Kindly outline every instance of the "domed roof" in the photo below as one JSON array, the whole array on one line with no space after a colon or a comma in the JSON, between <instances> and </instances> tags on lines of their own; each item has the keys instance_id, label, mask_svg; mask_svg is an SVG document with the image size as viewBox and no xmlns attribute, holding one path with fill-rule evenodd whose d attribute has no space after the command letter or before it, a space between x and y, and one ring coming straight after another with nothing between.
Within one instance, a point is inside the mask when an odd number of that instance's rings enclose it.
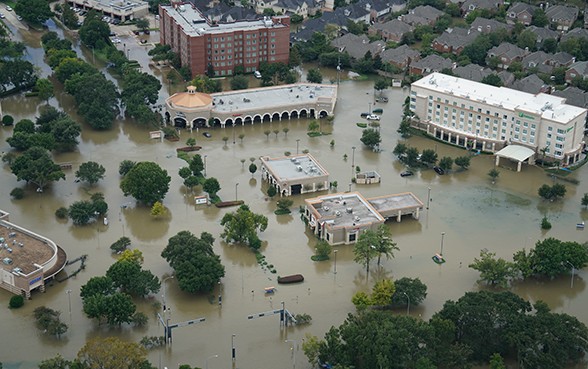
<instances>
[{"instance_id":1,"label":"domed roof","mask_svg":"<svg viewBox=\"0 0 588 369\"><path fill-rule=\"evenodd\" d=\"M195 108L204 107L210 105L212 101L212 97L209 94L197 92L195 86L188 86L186 92L177 93L171 96L168 101L172 104L180 107L189 108Z\"/></svg>"}]
</instances>

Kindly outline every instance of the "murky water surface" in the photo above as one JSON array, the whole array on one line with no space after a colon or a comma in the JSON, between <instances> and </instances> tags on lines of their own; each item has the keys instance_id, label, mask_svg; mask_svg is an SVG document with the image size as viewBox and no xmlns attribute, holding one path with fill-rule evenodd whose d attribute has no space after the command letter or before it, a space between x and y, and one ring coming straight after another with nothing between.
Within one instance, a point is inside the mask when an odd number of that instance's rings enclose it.
<instances>
[{"instance_id":1,"label":"murky water surface","mask_svg":"<svg viewBox=\"0 0 588 369\"><path fill-rule=\"evenodd\" d=\"M91 276L102 275L115 260L108 247L122 235L132 238L134 248L141 250L145 258L144 266L160 277L172 272L160 255L169 238L182 230L221 234L220 219L228 210L194 204L193 194L186 193L177 170L186 164L175 156L175 149L192 136L203 149L199 154L207 156L207 175L218 178L222 188L219 194L224 200L243 199L253 210L269 217L268 230L260 235L265 244L261 250L280 275L300 273L306 277L302 285L280 286L272 297L264 296L263 287L276 285L276 276L262 270L249 249L216 241L215 248L226 268L226 275L212 296L184 294L172 278L165 282L166 301L171 308L171 323L206 317L205 323L174 329L172 347L150 352L150 360L157 366L175 368L181 362L213 369L231 367L231 338L234 333L238 368L291 368L293 363L288 339L301 341L306 332L321 336L333 325L339 325L354 308L350 300L355 291L368 290L376 278L419 277L428 287L428 295L422 307L411 307L411 314L427 319L448 299L457 299L467 291L477 290L478 273L466 267L484 247L507 259L517 250L548 236L585 243L587 233L574 229L577 222L588 217L579 204L588 180L586 167L574 174L581 181L579 186L569 184L565 201L548 205L536 198L537 187L552 180L539 168L524 166L523 173L514 172L515 165L506 163L495 186L491 184L486 174L493 164L492 156L474 156L470 170L438 177L431 169L403 179L398 174L404 169L391 153L398 140L397 128L407 90L386 90L391 102L375 105L384 109L381 123L382 151L376 154L361 145L360 115L373 100L373 82L341 82L334 124L322 122L322 129L331 134L311 139L306 134L308 121L297 120L209 130L213 138L202 137L202 132L182 132L180 143L160 142L148 139L148 129L120 120L109 132L94 132L84 127L78 152L56 155L56 162L73 162L74 170L66 172L66 178L39 195L29 188L25 200L13 201L8 194L12 188L22 186L6 165L0 169L0 207L10 213L12 221L55 240L68 252L69 259L88 253L88 268L76 277L48 288L46 293L36 293L21 310L0 309L4 339L0 349L0 357L6 367L33 368L37 361L59 354L72 358L88 338L113 335L135 341L146 335L162 335L162 328L154 317L153 300L138 301L139 308L151 317L146 329L101 327L84 316L78 290ZM411 190L425 202L430 187L430 209L423 212L420 220L388 221L400 251L380 269L372 267L369 277L353 259L352 246L339 246L334 275L335 261L311 262L316 239L307 231L297 212L284 216L274 216L275 202L266 199L259 172L252 177L247 168L250 157L283 155L286 150L295 153L298 139L300 151L308 149L339 183L339 190L349 190L353 149L355 164L363 170L376 170L383 176L381 185L350 186L369 197ZM172 175L170 190L164 202L171 215L167 220L152 220L147 209L124 197L119 188L118 163L125 159L157 162ZM528 282L515 284L513 290L528 300L545 300L553 310L571 314L588 324L585 271L578 272L571 289L569 276L546 283ZM58 207L67 206L98 191L103 192L110 207L108 227L98 223L81 228L57 220L53 214ZM34 327L33 310L42 304L61 311L70 328L63 340L47 338ZM311 314L313 320L311 326L280 329L278 316L247 320L248 315L276 309L283 300L290 312ZM74 171L80 163L92 160L106 166L106 178L93 188L74 182ZM2 99L2 108L17 119L35 117L40 105L37 99L14 96ZM51 70L43 63L38 34L24 32L18 37L28 44L28 55L47 76ZM440 156L461 156L466 152L414 136L407 143L420 149L435 148ZM123 36L124 47L148 69L145 50L132 36ZM75 116L72 99L58 88L51 102ZM447 263L438 267L430 258L440 248L441 233L445 231L444 250ZM11 150L5 142L12 129L0 128L0 152ZM545 213L552 221L554 228L545 234L538 226ZM168 85L165 79L161 100L182 87ZM298 368L307 366L302 350L295 352ZM11 294L0 290L0 300L5 307ZM303 204L305 196L295 196L294 209ZM280 134L266 137L263 131L279 129ZM75 291L71 295L72 314L68 310L68 289ZM326 81L336 78L333 71L324 71ZM84 57L92 62L92 53L83 50ZM223 298L221 307L215 302L219 292ZM290 128L287 138L281 130L284 126ZM221 137L231 137L225 146ZM244 168L239 160L248 159Z\"/></svg>"}]
</instances>

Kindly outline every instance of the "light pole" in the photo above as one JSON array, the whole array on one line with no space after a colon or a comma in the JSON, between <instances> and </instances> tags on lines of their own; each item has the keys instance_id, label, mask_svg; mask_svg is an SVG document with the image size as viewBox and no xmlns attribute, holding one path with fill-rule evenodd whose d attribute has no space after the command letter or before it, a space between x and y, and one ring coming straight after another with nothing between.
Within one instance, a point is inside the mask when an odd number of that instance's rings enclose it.
<instances>
[{"instance_id":1,"label":"light pole","mask_svg":"<svg viewBox=\"0 0 588 369\"><path fill-rule=\"evenodd\" d=\"M68 300L69 310L70 320L71 318L72 311L71 302L71 295L72 291L73 290L69 289L65 291L68 296Z\"/></svg>"},{"instance_id":2,"label":"light pole","mask_svg":"<svg viewBox=\"0 0 588 369\"><path fill-rule=\"evenodd\" d=\"M369 110L368 111L370 115L372 111L371 109L372 103L370 102L368 102Z\"/></svg>"},{"instance_id":3,"label":"light pole","mask_svg":"<svg viewBox=\"0 0 588 369\"><path fill-rule=\"evenodd\" d=\"M428 210L429 209L430 199L431 187L428 187L427 205L426 209Z\"/></svg>"},{"instance_id":4,"label":"light pole","mask_svg":"<svg viewBox=\"0 0 588 369\"><path fill-rule=\"evenodd\" d=\"M348 188L348 192L351 192L352 183L349 183Z\"/></svg>"},{"instance_id":5,"label":"light pole","mask_svg":"<svg viewBox=\"0 0 588 369\"><path fill-rule=\"evenodd\" d=\"M217 354L213 355L212 355L206 358L205 363L205 369L208 369L208 363L209 359L216 358L217 358L220 356Z\"/></svg>"},{"instance_id":6,"label":"light pole","mask_svg":"<svg viewBox=\"0 0 588 369\"><path fill-rule=\"evenodd\" d=\"M293 365L293 369L297 368L296 367L296 356L297 344L297 340L291 339L293 340L285 340L286 343L292 343L292 348L291 346Z\"/></svg>"},{"instance_id":7,"label":"light pole","mask_svg":"<svg viewBox=\"0 0 588 369\"><path fill-rule=\"evenodd\" d=\"M334 250L334 274L337 274L337 256L338 250Z\"/></svg>"},{"instance_id":8,"label":"light pole","mask_svg":"<svg viewBox=\"0 0 588 369\"><path fill-rule=\"evenodd\" d=\"M440 254L442 257L443 253L443 248L444 240L445 232L442 232L441 235L441 243Z\"/></svg>"},{"instance_id":9,"label":"light pole","mask_svg":"<svg viewBox=\"0 0 588 369\"><path fill-rule=\"evenodd\" d=\"M354 162L354 155L356 147L354 145L352 148L352 163L351 170L352 168L351 173L352 173L351 176L353 179L354 175L354 171L355 167Z\"/></svg>"},{"instance_id":10,"label":"light pole","mask_svg":"<svg viewBox=\"0 0 588 369\"><path fill-rule=\"evenodd\" d=\"M299 143L300 139L296 139L296 153L298 156L299 152Z\"/></svg>"},{"instance_id":11,"label":"light pole","mask_svg":"<svg viewBox=\"0 0 588 369\"><path fill-rule=\"evenodd\" d=\"M163 304L162 308L164 316L165 315L165 311L170 310L166 308L166 301L165 294L166 290L165 285L166 287L165 282L170 279L172 279L175 277L172 275L167 277L162 280L162 299Z\"/></svg>"},{"instance_id":12,"label":"light pole","mask_svg":"<svg viewBox=\"0 0 588 369\"><path fill-rule=\"evenodd\" d=\"M235 123L233 123L233 144L235 144Z\"/></svg>"},{"instance_id":13,"label":"light pole","mask_svg":"<svg viewBox=\"0 0 588 369\"><path fill-rule=\"evenodd\" d=\"M235 196L236 200L234 201L238 201L238 187L239 183L236 183L235 186Z\"/></svg>"},{"instance_id":14,"label":"light pole","mask_svg":"<svg viewBox=\"0 0 588 369\"><path fill-rule=\"evenodd\" d=\"M231 350L232 362L235 363L236 361L236 350L234 342L234 340L236 336L236 334L232 334L231 339L231 345L232 349Z\"/></svg>"},{"instance_id":15,"label":"light pole","mask_svg":"<svg viewBox=\"0 0 588 369\"><path fill-rule=\"evenodd\" d=\"M411 314L410 313L410 299L408 295L404 292L403 293L407 298L407 315Z\"/></svg>"},{"instance_id":16,"label":"light pole","mask_svg":"<svg viewBox=\"0 0 588 369\"><path fill-rule=\"evenodd\" d=\"M575 271L575 266L570 262L566 260L565 262L568 264L572 267L571 284L570 288L573 288L574 279Z\"/></svg>"},{"instance_id":17,"label":"light pole","mask_svg":"<svg viewBox=\"0 0 588 369\"><path fill-rule=\"evenodd\" d=\"M204 155L204 176L205 178L207 174L206 173L206 166L207 168L206 163L207 155Z\"/></svg>"}]
</instances>

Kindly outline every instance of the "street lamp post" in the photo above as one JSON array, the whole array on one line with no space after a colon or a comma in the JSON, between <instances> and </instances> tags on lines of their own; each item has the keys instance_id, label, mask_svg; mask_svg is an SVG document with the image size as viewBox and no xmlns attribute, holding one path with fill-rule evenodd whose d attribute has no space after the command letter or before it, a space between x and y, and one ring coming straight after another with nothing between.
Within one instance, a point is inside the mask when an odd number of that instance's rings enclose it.
<instances>
[{"instance_id":1,"label":"street lamp post","mask_svg":"<svg viewBox=\"0 0 588 369\"><path fill-rule=\"evenodd\" d=\"M426 209L428 210L429 209L430 199L431 187L428 187L427 205Z\"/></svg>"},{"instance_id":2,"label":"street lamp post","mask_svg":"<svg viewBox=\"0 0 588 369\"><path fill-rule=\"evenodd\" d=\"M209 359L216 358L217 358L220 356L217 354L213 355L212 355L206 358L205 363L205 369L208 369L208 363Z\"/></svg>"},{"instance_id":3,"label":"street lamp post","mask_svg":"<svg viewBox=\"0 0 588 369\"><path fill-rule=\"evenodd\" d=\"M206 166L207 168L206 163L207 155L204 155L204 176L205 178L207 174L206 173Z\"/></svg>"},{"instance_id":4,"label":"street lamp post","mask_svg":"<svg viewBox=\"0 0 588 369\"><path fill-rule=\"evenodd\" d=\"M237 362L236 361L236 350L234 342L234 340L236 336L236 334L232 334L231 339L231 355L233 363Z\"/></svg>"},{"instance_id":5,"label":"street lamp post","mask_svg":"<svg viewBox=\"0 0 588 369\"><path fill-rule=\"evenodd\" d=\"M570 265L572 267L571 284L570 288L574 289L573 288L574 280L575 270L575 266L570 262L566 260L566 263Z\"/></svg>"},{"instance_id":6,"label":"street lamp post","mask_svg":"<svg viewBox=\"0 0 588 369\"><path fill-rule=\"evenodd\" d=\"M334 274L337 274L337 256L338 250L334 250Z\"/></svg>"},{"instance_id":7,"label":"street lamp post","mask_svg":"<svg viewBox=\"0 0 588 369\"><path fill-rule=\"evenodd\" d=\"M348 186L348 192L351 192L352 183L349 183Z\"/></svg>"},{"instance_id":8,"label":"street lamp post","mask_svg":"<svg viewBox=\"0 0 588 369\"><path fill-rule=\"evenodd\" d=\"M410 313L410 299L407 293L403 292L403 293L407 298L407 315L411 314Z\"/></svg>"},{"instance_id":9,"label":"street lamp post","mask_svg":"<svg viewBox=\"0 0 588 369\"><path fill-rule=\"evenodd\" d=\"M354 171L355 167L354 160L354 155L356 147L354 145L352 148L352 165L351 176L353 179L354 175Z\"/></svg>"},{"instance_id":10,"label":"street lamp post","mask_svg":"<svg viewBox=\"0 0 588 369\"><path fill-rule=\"evenodd\" d=\"M233 123L233 144L235 144L235 123Z\"/></svg>"},{"instance_id":11,"label":"street lamp post","mask_svg":"<svg viewBox=\"0 0 588 369\"><path fill-rule=\"evenodd\" d=\"M296 139L296 153L298 156L299 152L299 143L300 139Z\"/></svg>"},{"instance_id":12,"label":"street lamp post","mask_svg":"<svg viewBox=\"0 0 588 369\"><path fill-rule=\"evenodd\" d=\"M296 356L297 344L297 340L291 339L293 340L285 340L286 343L292 343L292 348L291 346L293 365L293 369L297 368L296 367Z\"/></svg>"},{"instance_id":13,"label":"street lamp post","mask_svg":"<svg viewBox=\"0 0 588 369\"><path fill-rule=\"evenodd\" d=\"M70 289L66 290L66 292L68 296L69 313L71 319L72 310L71 303L71 295L72 291L73 290Z\"/></svg>"},{"instance_id":14,"label":"street lamp post","mask_svg":"<svg viewBox=\"0 0 588 369\"><path fill-rule=\"evenodd\" d=\"M235 196L236 200L234 201L238 201L238 187L239 183L236 183L235 186Z\"/></svg>"},{"instance_id":15,"label":"street lamp post","mask_svg":"<svg viewBox=\"0 0 588 369\"><path fill-rule=\"evenodd\" d=\"M163 304L162 308L164 316L166 314L164 313L168 310L166 306L166 299L165 294L166 290L165 285L166 287L165 282L170 279L172 279L175 277L172 275L167 277L162 280L162 299Z\"/></svg>"},{"instance_id":16,"label":"street lamp post","mask_svg":"<svg viewBox=\"0 0 588 369\"><path fill-rule=\"evenodd\" d=\"M443 253L443 249L444 241L445 232L442 232L441 235L441 243L440 254L442 257Z\"/></svg>"}]
</instances>

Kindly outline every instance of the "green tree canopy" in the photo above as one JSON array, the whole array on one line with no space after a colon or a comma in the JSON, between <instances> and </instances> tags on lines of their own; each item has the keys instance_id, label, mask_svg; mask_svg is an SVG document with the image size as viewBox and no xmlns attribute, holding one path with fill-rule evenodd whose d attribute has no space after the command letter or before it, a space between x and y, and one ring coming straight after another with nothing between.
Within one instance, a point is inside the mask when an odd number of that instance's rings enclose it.
<instances>
[{"instance_id":1,"label":"green tree canopy","mask_svg":"<svg viewBox=\"0 0 588 369\"><path fill-rule=\"evenodd\" d=\"M103 166L98 163L91 161L80 164L79 169L75 173L75 177L82 181L84 181L92 185L96 184L99 180L103 179L106 170Z\"/></svg>"},{"instance_id":2,"label":"green tree canopy","mask_svg":"<svg viewBox=\"0 0 588 369\"><path fill-rule=\"evenodd\" d=\"M28 183L32 183L38 186L41 190L47 186L50 182L57 181L61 179L65 179L65 175L62 171L59 166L54 163L48 151L39 147L32 147L23 153L22 155L15 159L11 166L12 173L16 175L18 180L24 180Z\"/></svg>"},{"instance_id":3,"label":"green tree canopy","mask_svg":"<svg viewBox=\"0 0 588 369\"><path fill-rule=\"evenodd\" d=\"M26 21L35 25L39 25L42 24L50 18L53 14L50 9L48 1L42 0L27 0L25 1L18 1L14 7L14 11Z\"/></svg>"},{"instance_id":4,"label":"green tree canopy","mask_svg":"<svg viewBox=\"0 0 588 369\"><path fill-rule=\"evenodd\" d=\"M220 185L217 179L213 177L210 177L205 180L203 184L203 190L208 193L212 198L216 197L217 192L221 189Z\"/></svg>"},{"instance_id":5,"label":"green tree canopy","mask_svg":"<svg viewBox=\"0 0 588 369\"><path fill-rule=\"evenodd\" d=\"M553 238L549 238L537 242L534 249L530 249L528 253L523 249L514 254L513 259L517 269L519 270L524 278L535 277L546 277L552 279L559 275L566 273L572 269L572 264L576 269L581 269L588 265L588 245L570 241L563 241Z\"/></svg>"},{"instance_id":6,"label":"green tree canopy","mask_svg":"<svg viewBox=\"0 0 588 369\"><path fill-rule=\"evenodd\" d=\"M162 201L169 189L171 179L166 170L162 169L159 165L153 162L139 162L129 170L120 183L120 187L125 196L131 195L137 200L146 204L151 205L157 201Z\"/></svg>"},{"instance_id":7,"label":"green tree canopy","mask_svg":"<svg viewBox=\"0 0 588 369\"><path fill-rule=\"evenodd\" d=\"M323 77L321 73L318 69L314 68L312 68L308 70L307 75L307 81L311 83L322 83Z\"/></svg>"},{"instance_id":8,"label":"green tree canopy","mask_svg":"<svg viewBox=\"0 0 588 369\"><path fill-rule=\"evenodd\" d=\"M253 213L247 205L242 205L237 211L225 214L221 221L221 225L225 227L220 236L228 243L241 243L257 249L261 246L261 242L257 234L258 230L262 232L267 228L268 220L265 216Z\"/></svg>"},{"instance_id":9,"label":"green tree canopy","mask_svg":"<svg viewBox=\"0 0 588 369\"><path fill-rule=\"evenodd\" d=\"M371 128L367 128L369 129L364 129L362 132L362 136L360 140L363 144L373 149L378 146L381 142L381 136L379 130Z\"/></svg>"},{"instance_id":10,"label":"green tree canopy","mask_svg":"<svg viewBox=\"0 0 588 369\"><path fill-rule=\"evenodd\" d=\"M115 287L119 288L120 290L133 296L139 296L144 297L151 293L157 293L160 288L160 280L148 270L142 269L139 261L133 260L123 259L116 262L107 270L106 274L112 281Z\"/></svg>"},{"instance_id":11,"label":"green tree canopy","mask_svg":"<svg viewBox=\"0 0 588 369\"><path fill-rule=\"evenodd\" d=\"M225 270L223 265L221 264L219 256L214 253L213 248L214 238L209 233L205 232L198 238L188 231L182 231L169 239L168 244L161 254L175 271L175 275L179 285L182 290L194 293L199 292L209 292L217 285L219 280L225 275Z\"/></svg>"},{"instance_id":12,"label":"green tree canopy","mask_svg":"<svg viewBox=\"0 0 588 369\"><path fill-rule=\"evenodd\" d=\"M126 369L145 369L150 367L150 365L145 365L146 361L147 351L137 343L123 341L115 337L109 337L105 338L95 338L88 340L78 353L78 359L85 369L105 369L109 368Z\"/></svg>"},{"instance_id":13,"label":"green tree canopy","mask_svg":"<svg viewBox=\"0 0 588 369\"><path fill-rule=\"evenodd\" d=\"M421 282L419 278L410 278L404 277L394 281L395 287L395 292L392 297L391 304L396 307L405 306L410 302L410 306L417 306L427 297L427 286Z\"/></svg>"},{"instance_id":14,"label":"green tree canopy","mask_svg":"<svg viewBox=\"0 0 588 369\"><path fill-rule=\"evenodd\" d=\"M496 254L483 249L480 253L480 258L475 258L473 262L468 266L471 268L480 272L480 280L477 282L484 282L490 285L506 288L508 284L517 274L514 263L505 260L501 258L496 258Z\"/></svg>"}]
</instances>

